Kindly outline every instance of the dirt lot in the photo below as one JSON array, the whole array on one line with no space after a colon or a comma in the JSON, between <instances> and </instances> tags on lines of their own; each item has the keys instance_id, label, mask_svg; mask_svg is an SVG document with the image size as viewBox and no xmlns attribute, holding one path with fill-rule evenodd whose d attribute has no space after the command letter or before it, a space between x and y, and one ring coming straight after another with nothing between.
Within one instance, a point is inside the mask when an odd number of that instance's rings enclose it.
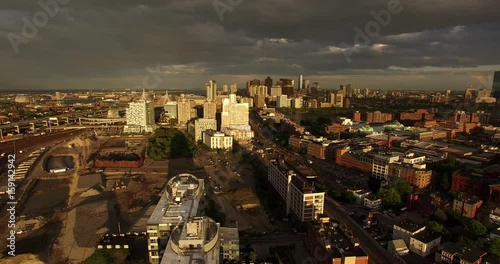
<instances>
[{"instance_id":1,"label":"dirt lot","mask_svg":"<svg viewBox=\"0 0 500 264\"><path fill-rule=\"evenodd\" d=\"M269 222L268 216L263 209L260 201L253 191L254 185L252 168L249 164L239 163L236 161L233 155L229 153L223 156L216 155L202 156L197 159L197 163L204 165L209 188L222 192L218 195L215 195L214 199L219 207L222 209L226 217L226 226L232 226L236 221L240 231L245 231L261 233L262 232L271 232L274 228ZM244 205L253 209L244 210Z\"/></svg>"},{"instance_id":2,"label":"dirt lot","mask_svg":"<svg viewBox=\"0 0 500 264\"><path fill-rule=\"evenodd\" d=\"M25 209L21 215L26 215L27 219L48 213L52 215L54 211L57 211L63 208L65 205L69 188L67 180L45 180L43 181L39 181L33 192L32 196L28 200L26 204Z\"/></svg>"}]
</instances>

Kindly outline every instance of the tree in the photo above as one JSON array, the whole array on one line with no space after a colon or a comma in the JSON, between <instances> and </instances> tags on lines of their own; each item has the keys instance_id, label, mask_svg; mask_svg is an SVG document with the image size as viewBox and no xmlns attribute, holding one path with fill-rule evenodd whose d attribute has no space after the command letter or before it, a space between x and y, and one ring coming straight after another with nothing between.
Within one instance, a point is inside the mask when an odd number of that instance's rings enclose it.
<instances>
[{"instance_id":1,"label":"tree","mask_svg":"<svg viewBox=\"0 0 500 264\"><path fill-rule=\"evenodd\" d=\"M443 223L447 221L447 217L445 212L442 210L440 209L436 209L438 210L434 211L433 215L433 219L434 219L440 223Z\"/></svg>"},{"instance_id":2,"label":"tree","mask_svg":"<svg viewBox=\"0 0 500 264\"><path fill-rule=\"evenodd\" d=\"M497 237L491 241L490 242L487 247L488 253L494 255L498 257L500 257L500 238Z\"/></svg>"},{"instance_id":3,"label":"tree","mask_svg":"<svg viewBox=\"0 0 500 264\"><path fill-rule=\"evenodd\" d=\"M356 201L356 198L352 192L350 191L344 190L340 195L341 202L342 201L348 203L352 203Z\"/></svg>"},{"instance_id":4,"label":"tree","mask_svg":"<svg viewBox=\"0 0 500 264\"><path fill-rule=\"evenodd\" d=\"M443 234L445 229L444 226L435 221L429 221L428 223L427 221L426 228L427 230L438 233Z\"/></svg>"},{"instance_id":5,"label":"tree","mask_svg":"<svg viewBox=\"0 0 500 264\"><path fill-rule=\"evenodd\" d=\"M396 189L392 188L388 189L381 189L379 193L380 197L382 197L384 203L387 207L395 209L399 209L402 205L403 204L401 198L401 196Z\"/></svg>"},{"instance_id":6,"label":"tree","mask_svg":"<svg viewBox=\"0 0 500 264\"><path fill-rule=\"evenodd\" d=\"M471 220L470 221L468 227L470 231L472 231L475 236L477 237L484 236L487 232L487 230L485 226L478 221L473 219Z\"/></svg>"},{"instance_id":7,"label":"tree","mask_svg":"<svg viewBox=\"0 0 500 264\"><path fill-rule=\"evenodd\" d=\"M408 197L408 195L412 193L413 192L413 188L408 182L401 180L397 180L395 183L394 187L401 196L402 201L406 201Z\"/></svg>"}]
</instances>

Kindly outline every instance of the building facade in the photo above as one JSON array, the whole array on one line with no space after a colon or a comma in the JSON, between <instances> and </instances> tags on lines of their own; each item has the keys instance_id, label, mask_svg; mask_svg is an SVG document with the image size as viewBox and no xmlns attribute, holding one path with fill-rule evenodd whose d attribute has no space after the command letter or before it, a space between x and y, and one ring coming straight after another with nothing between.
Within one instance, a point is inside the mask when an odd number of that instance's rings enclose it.
<instances>
[{"instance_id":1,"label":"building facade","mask_svg":"<svg viewBox=\"0 0 500 264\"><path fill-rule=\"evenodd\" d=\"M199 140L203 140L203 132L207 130L216 130L217 128L217 123L216 119L208 119L204 118L202 119L196 119L194 123L194 129L195 141L198 142Z\"/></svg>"},{"instance_id":2,"label":"building facade","mask_svg":"<svg viewBox=\"0 0 500 264\"><path fill-rule=\"evenodd\" d=\"M319 215L323 213L325 192L315 192L315 188L308 183L301 175L299 175L284 162L284 160L271 160L268 169L268 180L286 204L286 210L287 214L291 213L301 221L313 221Z\"/></svg>"},{"instance_id":3,"label":"building facade","mask_svg":"<svg viewBox=\"0 0 500 264\"><path fill-rule=\"evenodd\" d=\"M232 149L233 143L233 137L231 136L226 136L224 133L215 131L216 130L207 130L203 132L203 143L212 149L225 149L227 150Z\"/></svg>"}]
</instances>

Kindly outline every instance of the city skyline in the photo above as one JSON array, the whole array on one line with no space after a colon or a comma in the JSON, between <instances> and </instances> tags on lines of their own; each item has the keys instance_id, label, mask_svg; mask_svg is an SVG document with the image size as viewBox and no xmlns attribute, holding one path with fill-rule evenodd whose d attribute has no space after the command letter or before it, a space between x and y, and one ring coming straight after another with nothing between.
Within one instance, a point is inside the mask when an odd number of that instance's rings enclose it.
<instances>
[{"instance_id":1,"label":"city skyline","mask_svg":"<svg viewBox=\"0 0 500 264\"><path fill-rule=\"evenodd\" d=\"M349 82L360 88L380 89L461 90L469 85L490 89L494 71L500 68L494 57L500 24L495 11L500 3L490 0L479 3L467 1L447 1L437 4L430 1L395 1L400 8L384 21L380 18L391 1L348 3L337 1L318 1L313 5L305 1L283 1L270 2L260 1L242 2L222 13L213 2L199 1L164 3L156 1L143 5L132 1L84 2L65 1L53 12L35 3L2 3L0 12L1 56L4 62L1 73L0 91L51 89L57 90L122 89L143 86L146 76L150 76L147 89L202 89L207 80L216 80L221 84L236 84L241 88L247 80L269 76L297 79L299 75L326 88ZM359 29L363 30L378 20L380 31L372 37L360 45L354 42ZM26 24L33 23L33 16L45 11L49 15L46 23L36 23L34 36L26 37L21 33ZM277 19L278 9L291 14L288 19ZM261 18L250 25L247 20L255 15ZM452 18L441 15L445 13L461 14Z\"/></svg>"}]
</instances>

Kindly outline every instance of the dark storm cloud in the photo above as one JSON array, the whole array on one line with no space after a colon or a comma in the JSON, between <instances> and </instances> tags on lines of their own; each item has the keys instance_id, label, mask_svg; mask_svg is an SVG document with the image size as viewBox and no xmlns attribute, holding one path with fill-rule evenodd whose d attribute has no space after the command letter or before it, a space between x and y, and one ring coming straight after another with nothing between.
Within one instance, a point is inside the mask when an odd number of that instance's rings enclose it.
<instances>
[{"instance_id":1,"label":"dark storm cloud","mask_svg":"<svg viewBox=\"0 0 500 264\"><path fill-rule=\"evenodd\" d=\"M370 12L385 11L390 0L361 1L319 0L315 1L297 0L243 0L220 18L214 5L232 1L182 0L171 1L107 0L69 1L64 5L59 5L59 11L26 43L20 43L16 54L8 37L9 33L20 34L24 17L31 21L35 13L44 11L36 1L0 1L0 79L1 89L23 88L30 89L44 88L67 89L129 88L141 85L147 67L159 67L163 80L159 88L200 88L208 78L222 82L242 84L248 78L271 76L278 77L293 77L300 73L325 82L336 88L340 82L350 82L356 85L383 88L401 88L406 77L406 88L413 88L414 79L421 80L436 89L447 83L460 88L474 82L473 74L460 73L461 78L453 78L454 69L466 69L484 74L497 68L497 44L500 40L499 2L495 0L474 1L470 0L400 0L402 12L392 15L389 25L381 28L379 36L371 38L366 45L354 45L355 26L363 30L367 22L375 20ZM345 51L354 51L349 64L344 55ZM419 70L430 66L435 67L432 71Z\"/></svg>"}]
</instances>

